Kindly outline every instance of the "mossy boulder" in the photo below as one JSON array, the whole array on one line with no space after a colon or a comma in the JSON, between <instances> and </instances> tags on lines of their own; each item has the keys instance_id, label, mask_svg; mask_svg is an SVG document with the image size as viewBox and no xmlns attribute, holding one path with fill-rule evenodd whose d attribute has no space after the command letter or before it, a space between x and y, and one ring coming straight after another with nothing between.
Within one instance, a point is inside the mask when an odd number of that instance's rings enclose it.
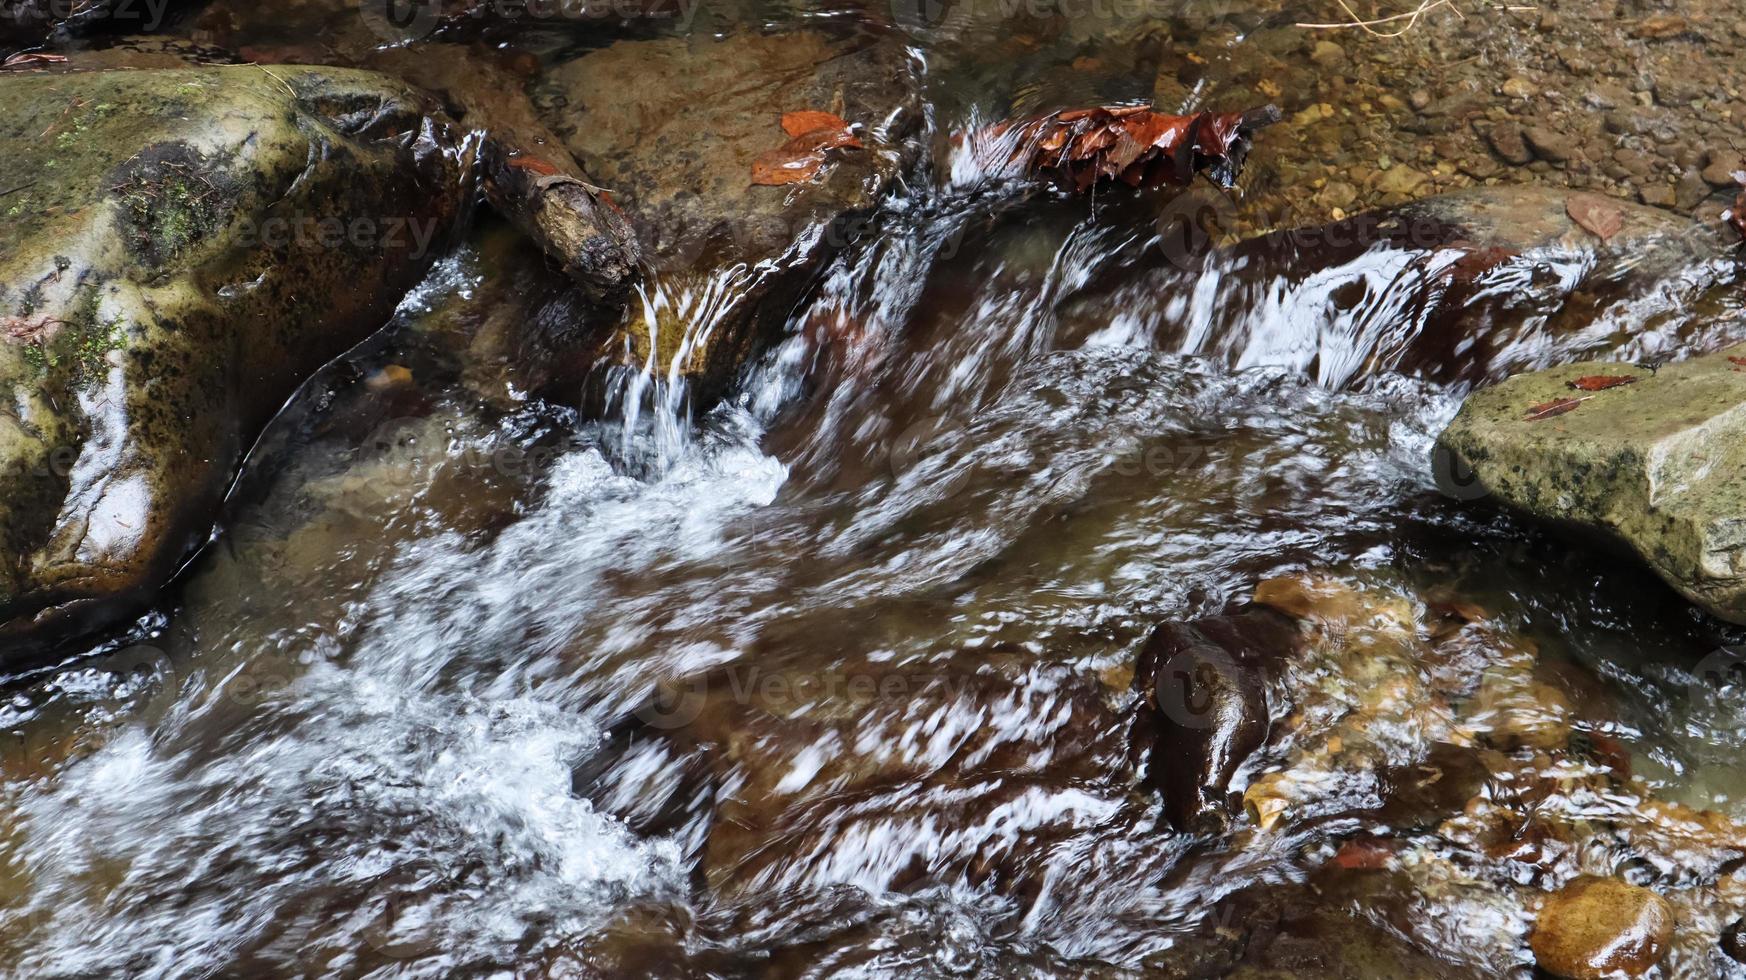
<instances>
[{"instance_id":1,"label":"mossy boulder","mask_svg":"<svg viewBox=\"0 0 1746 980\"><path fill-rule=\"evenodd\" d=\"M1592 362L1570 364L1519 376L1471 395L1438 446L1465 482L1470 469L1474 498L1489 495L1532 516L1603 533L1628 545L1671 585L1716 616L1746 623L1746 345L1652 370L1628 364Z\"/></svg>"},{"instance_id":2,"label":"mossy boulder","mask_svg":"<svg viewBox=\"0 0 1746 980\"><path fill-rule=\"evenodd\" d=\"M465 203L468 162L446 125L414 90L379 74L333 69L236 66L169 70L38 73L0 77L0 213L0 546L0 640L8 649L102 622L137 606L208 536L215 510L247 447L306 375L380 326L442 245Z\"/></svg>"},{"instance_id":3,"label":"mossy boulder","mask_svg":"<svg viewBox=\"0 0 1746 980\"><path fill-rule=\"evenodd\" d=\"M662 369L678 362L680 374L719 385L755 345L761 328L780 324L825 258L863 233L865 220L917 151L911 139L919 122L915 81L904 48L893 40L837 40L817 31L774 35L751 34L620 42L560 65L535 87L535 102L570 150L628 212L666 301L652 304L657 322L649 325L635 303L626 322L630 361L642 365L652 351ZM837 152L815 180L782 186L753 185L753 161L789 142L780 117L797 110L828 111L859 127L865 149Z\"/></svg>"}]
</instances>

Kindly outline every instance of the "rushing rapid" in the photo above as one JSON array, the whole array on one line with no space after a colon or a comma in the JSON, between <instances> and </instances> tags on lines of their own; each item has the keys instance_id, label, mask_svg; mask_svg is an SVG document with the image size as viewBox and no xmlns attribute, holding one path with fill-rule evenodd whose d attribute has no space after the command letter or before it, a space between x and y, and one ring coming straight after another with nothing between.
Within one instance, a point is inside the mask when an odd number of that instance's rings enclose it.
<instances>
[{"instance_id":1,"label":"rushing rapid","mask_svg":"<svg viewBox=\"0 0 1746 980\"><path fill-rule=\"evenodd\" d=\"M1520 896L1428 831L1467 800L1429 802L1401 776L1447 750L1524 726L1521 691L1564 677L1560 720L1624 756L1669 800L1710 799L1741 820L1736 760L1746 735L1738 697L1692 697L1691 660L1724 638L1624 562L1606 569L1507 516L1462 510L1438 483L1432 443L1472 384L1579 354L1630 357L1715 346L1724 273L1658 292L1599 275L1581 256L1475 274L1438 240L1315 252L1284 236L1224 248L1188 233L1198 213L1164 199L1055 197L998 173L957 90L931 107L930 155L719 398L692 390L679 368L756 270L732 269L702 283L649 276L628 315L685 335L593 377L576 398L533 398L466 359L443 312L514 303L486 252L469 243L441 262L381 335L310 381L256 448L215 540L154 614L75 660L12 678L0 710L0 973L31 977L283 975L1117 975L1242 960L1210 938L1223 926L1271 917L1385 975L1420 976L1430 950L1458 976L1528 970ZM1157 623L1220 616L1268 582L1303 575L1334 581L1374 635L1322 634L1307 657L1267 678L1282 739L1242 770L1249 814L1221 827L1175 827L1135 775L1135 655ZM1352 837L1393 829L1416 850L1415 872L1360 887L1327 879ZM1692 837L1636 860L1709 866L1718 845ZM1599 792L1565 804L1571 819L1625 821L1628 804ZM1434 718L1453 674L1493 684ZM1486 624L1422 629L1447 609ZM1312 812L1270 835L1256 819ZM1316 896L1365 926L1333 925ZM1512 763L1519 781L1543 777L1529 757ZM1393 676L1420 686L1378 697Z\"/></svg>"}]
</instances>

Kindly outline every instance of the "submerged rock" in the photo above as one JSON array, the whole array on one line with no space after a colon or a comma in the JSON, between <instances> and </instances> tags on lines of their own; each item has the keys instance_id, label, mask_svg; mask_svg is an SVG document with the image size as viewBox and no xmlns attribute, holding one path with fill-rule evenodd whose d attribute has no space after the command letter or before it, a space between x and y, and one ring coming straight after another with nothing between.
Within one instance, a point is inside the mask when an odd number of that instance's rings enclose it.
<instances>
[{"instance_id":1,"label":"submerged rock","mask_svg":"<svg viewBox=\"0 0 1746 980\"><path fill-rule=\"evenodd\" d=\"M100 623L143 601L209 533L213 511L255 435L306 375L380 326L439 249L465 204L467 162L448 128L415 91L383 75L336 69L237 67L5 76L0 123L11 149L0 166L7 222L0 236L0 623L8 643Z\"/></svg>"},{"instance_id":2,"label":"submerged rock","mask_svg":"<svg viewBox=\"0 0 1746 980\"><path fill-rule=\"evenodd\" d=\"M1125 827L1127 789L1120 726L1097 681L1046 664L1011 670L989 669L986 654L910 667L874 664L825 673L732 666L669 687L618 726L614 743L576 772L577 790L642 833L668 834L697 854L699 879L720 897L801 892L849 883L877 892L962 884L1022 894L1049 879L1053 845L1102 823ZM1148 861L1169 862L1163 849L1135 862L1137 876ZM1072 891L1071 882L1056 882L1055 890Z\"/></svg>"},{"instance_id":3,"label":"submerged rock","mask_svg":"<svg viewBox=\"0 0 1746 980\"><path fill-rule=\"evenodd\" d=\"M628 212L668 302L654 304L653 323L638 309L627 325L632 364L648 360L719 387L752 349L762 328L779 325L823 259L867 230L864 221L914 152L909 139L917 121L914 80L902 45L887 41L838 41L816 31L785 34L620 42L557 67L536 90L536 99L569 149ZM865 148L841 153L812 181L782 186L753 186L753 162L789 140L780 125L782 114L804 110L829 111L856 125Z\"/></svg>"},{"instance_id":4,"label":"submerged rock","mask_svg":"<svg viewBox=\"0 0 1746 980\"><path fill-rule=\"evenodd\" d=\"M1142 698L1135 722L1135 744L1146 755L1145 781L1163 791L1166 813L1173 826L1186 831L1225 813L1232 777L1249 756L1266 742L1269 729L1267 671L1303 645L1297 628L1286 616L1266 608L1240 614L1162 625L1149 638L1137 661L1134 682Z\"/></svg>"},{"instance_id":5,"label":"submerged rock","mask_svg":"<svg viewBox=\"0 0 1746 980\"><path fill-rule=\"evenodd\" d=\"M1602 532L1628 545L1671 585L1710 612L1725 619L1746 622L1746 438L1746 350L1746 345L1653 370L1629 364L1589 362L1565 365L1517 377L1472 395L1440 440L1440 450L1469 467L1478 484L1502 502L1535 517Z\"/></svg>"},{"instance_id":6,"label":"submerged rock","mask_svg":"<svg viewBox=\"0 0 1746 980\"><path fill-rule=\"evenodd\" d=\"M1611 878L1585 876L1571 882L1547 900L1537 916L1530 942L1537 964L1549 973L1572 980L1599 980L1610 977L1643 975L1655 965L1667 951L1676 921L1670 904L1654 892Z\"/></svg>"}]
</instances>

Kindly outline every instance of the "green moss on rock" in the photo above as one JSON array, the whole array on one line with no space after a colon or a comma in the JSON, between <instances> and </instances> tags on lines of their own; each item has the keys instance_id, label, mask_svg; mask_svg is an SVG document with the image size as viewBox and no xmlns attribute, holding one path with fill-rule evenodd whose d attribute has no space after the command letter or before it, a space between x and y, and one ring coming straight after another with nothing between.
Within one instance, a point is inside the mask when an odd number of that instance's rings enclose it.
<instances>
[{"instance_id":1,"label":"green moss on rock","mask_svg":"<svg viewBox=\"0 0 1746 980\"><path fill-rule=\"evenodd\" d=\"M1441 439L1442 448L1464 461L1497 500L1539 518L1587 527L1627 544L1675 588L1716 616L1746 623L1746 345L1651 371L1627 364L1586 362L1521 375L1473 394ZM1631 377L1631 383L1594 392L1572 386L1577 379L1594 376ZM1554 404L1566 411L1546 412Z\"/></svg>"}]
</instances>

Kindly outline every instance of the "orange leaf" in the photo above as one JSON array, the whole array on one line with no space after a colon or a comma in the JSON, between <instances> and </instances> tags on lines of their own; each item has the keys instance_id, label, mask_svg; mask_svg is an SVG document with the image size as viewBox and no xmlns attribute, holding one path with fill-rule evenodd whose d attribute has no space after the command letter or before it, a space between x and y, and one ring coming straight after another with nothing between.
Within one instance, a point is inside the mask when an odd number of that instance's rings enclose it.
<instances>
[{"instance_id":1,"label":"orange leaf","mask_svg":"<svg viewBox=\"0 0 1746 980\"><path fill-rule=\"evenodd\" d=\"M805 146L821 151L840 148L863 149L863 142L846 128L813 130L795 137L787 146L791 148Z\"/></svg>"},{"instance_id":2,"label":"orange leaf","mask_svg":"<svg viewBox=\"0 0 1746 980\"><path fill-rule=\"evenodd\" d=\"M797 133L781 147L762 154L753 161L751 182L756 185L776 186L807 181L818 175L827 161L829 151L841 149L862 149L864 145L841 119L827 113L800 112L786 114L783 119L785 128L792 124L821 118L830 121L827 125Z\"/></svg>"},{"instance_id":3,"label":"orange leaf","mask_svg":"<svg viewBox=\"0 0 1746 980\"><path fill-rule=\"evenodd\" d=\"M1526 421L1538 421L1558 416L1570 412L1588 398L1562 398L1532 406L1525 417Z\"/></svg>"},{"instance_id":4,"label":"orange leaf","mask_svg":"<svg viewBox=\"0 0 1746 980\"><path fill-rule=\"evenodd\" d=\"M1746 366L1746 357L1730 356L1727 358L1732 363L1741 366Z\"/></svg>"},{"instance_id":5,"label":"orange leaf","mask_svg":"<svg viewBox=\"0 0 1746 980\"><path fill-rule=\"evenodd\" d=\"M847 121L831 113L812 110L803 110L784 113L781 118L781 126L788 136L797 137L810 132L823 129L847 130L851 127Z\"/></svg>"},{"instance_id":6,"label":"orange leaf","mask_svg":"<svg viewBox=\"0 0 1746 980\"><path fill-rule=\"evenodd\" d=\"M817 175L825 162L823 152L809 151L796 156L784 148L766 152L758 157L752 165L752 184L774 186L808 181Z\"/></svg>"},{"instance_id":7,"label":"orange leaf","mask_svg":"<svg viewBox=\"0 0 1746 980\"><path fill-rule=\"evenodd\" d=\"M1639 379L1635 376L1621 376L1596 375L1580 377L1568 383L1569 389L1593 392L1636 383Z\"/></svg>"}]
</instances>

